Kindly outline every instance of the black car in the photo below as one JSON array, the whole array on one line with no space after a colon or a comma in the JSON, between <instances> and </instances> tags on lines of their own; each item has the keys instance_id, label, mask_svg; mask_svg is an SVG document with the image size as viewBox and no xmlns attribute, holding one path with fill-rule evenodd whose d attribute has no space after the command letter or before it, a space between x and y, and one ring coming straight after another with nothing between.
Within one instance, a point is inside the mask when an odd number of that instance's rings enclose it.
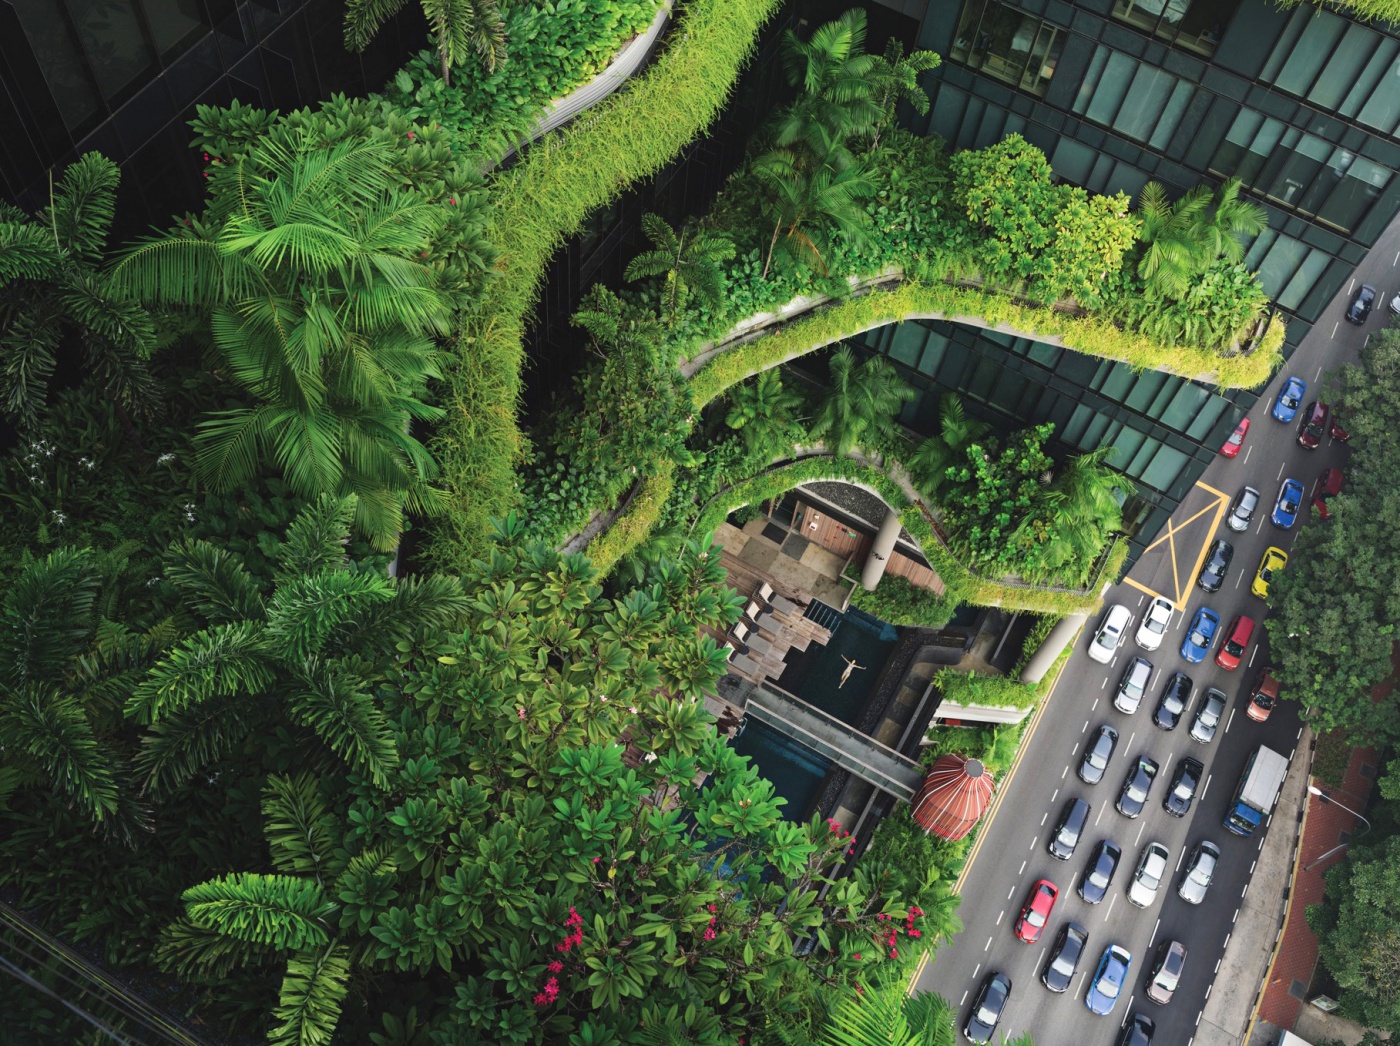
<instances>
[{"instance_id":1,"label":"black car","mask_svg":"<svg viewBox=\"0 0 1400 1046\"><path fill-rule=\"evenodd\" d=\"M1173 730L1178 724L1193 692L1193 681L1180 671L1174 673L1167 679L1154 712L1153 721L1156 726L1164 730Z\"/></svg>"},{"instance_id":2,"label":"black car","mask_svg":"<svg viewBox=\"0 0 1400 1046\"><path fill-rule=\"evenodd\" d=\"M1080 779L1087 784L1094 785L1101 781L1117 744L1119 733L1113 728L1105 724L1099 727L1086 747L1077 772Z\"/></svg>"},{"instance_id":3,"label":"black car","mask_svg":"<svg viewBox=\"0 0 1400 1046\"><path fill-rule=\"evenodd\" d=\"M1194 721L1189 732L1191 739L1203 744L1209 743L1215 735L1226 704L1226 695L1217 688L1209 688L1198 705Z\"/></svg>"},{"instance_id":4,"label":"black car","mask_svg":"<svg viewBox=\"0 0 1400 1046\"><path fill-rule=\"evenodd\" d=\"M1182 757L1177 762L1167 795L1163 798L1163 806L1167 813L1175 817L1183 817L1189 811L1198 789L1204 772L1203 763L1191 757Z\"/></svg>"},{"instance_id":5,"label":"black car","mask_svg":"<svg viewBox=\"0 0 1400 1046\"><path fill-rule=\"evenodd\" d=\"M1126 817L1135 818L1141 814L1153 781L1159 770L1159 764L1144 755L1136 763L1127 774L1119 797L1116 804L1117 810Z\"/></svg>"},{"instance_id":6,"label":"black car","mask_svg":"<svg viewBox=\"0 0 1400 1046\"><path fill-rule=\"evenodd\" d=\"M1062 993L1067 990L1077 970L1077 966L1087 945L1087 931L1077 923L1069 922L1060 931L1042 973L1041 979L1046 988L1055 993Z\"/></svg>"},{"instance_id":7,"label":"black car","mask_svg":"<svg viewBox=\"0 0 1400 1046\"><path fill-rule=\"evenodd\" d=\"M1123 1027L1123 1031L1117 1042L1117 1046L1150 1046L1155 1030L1155 1022L1144 1014L1133 1012Z\"/></svg>"},{"instance_id":8,"label":"black car","mask_svg":"<svg viewBox=\"0 0 1400 1046\"><path fill-rule=\"evenodd\" d=\"M992 971L986 976L976 997L962 1032L968 1040L981 1046L989 1042L995 1033L1012 987L1010 979L998 971Z\"/></svg>"},{"instance_id":9,"label":"black car","mask_svg":"<svg viewBox=\"0 0 1400 1046\"><path fill-rule=\"evenodd\" d=\"M1214 593L1221 588L1233 555L1233 546L1222 538L1213 542L1197 580L1199 586L1207 592Z\"/></svg>"},{"instance_id":10,"label":"black car","mask_svg":"<svg viewBox=\"0 0 1400 1046\"><path fill-rule=\"evenodd\" d=\"M1363 283L1356 293L1346 313L1345 317L1348 322L1359 326L1364 324L1369 316L1377 293L1374 287Z\"/></svg>"},{"instance_id":11,"label":"black car","mask_svg":"<svg viewBox=\"0 0 1400 1046\"><path fill-rule=\"evenodd\" d=\"M1105 897L1121 859L1121 849L1110 840L1102 840L1095 849L1081 877L1078 887L1078 892L1081 899L1090 904L1099 904Z\"/></svg>"}]
</instances>

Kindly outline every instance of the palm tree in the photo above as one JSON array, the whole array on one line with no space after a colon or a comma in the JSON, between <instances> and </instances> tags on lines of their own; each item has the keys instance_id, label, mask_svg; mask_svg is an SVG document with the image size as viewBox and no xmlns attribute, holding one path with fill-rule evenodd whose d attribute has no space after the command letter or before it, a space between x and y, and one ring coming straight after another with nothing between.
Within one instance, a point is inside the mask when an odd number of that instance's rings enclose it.
<instances>
[{"instance_id":1,"label":"palm tree","mask_svg":"<svg viewBox=\"0 0 1400 1046\"><path fill-rule=\"evenodd\" d=\"M746 447L751 453L773 451L779 443L791 443L790 437L796 418L796 414L803 402L800 394L783 386L780 372L776 367L759 374L754 382L738 385L729 392L730 408L725 420L728 426L741 432Z\"/></svg>"},{"instance_id":2,"label":"palm tree","mask_svg":"<svg viewBox=\"0 0 1400 1046\"><path fill-rule=\"evenodd\" d=\"M859 242L870 224L870 216L859 201L873 195L875 188L864 169L853 167L837 170L825 165L808 170L796 162L788 151L777 149L765 154L755 161L753 168L762 195L760 201L761 212L773 227L761 277L766 278L778 247L794 264L807 266L826 276L828 272L824 257L831 232L839 232L849 240Z\"/></svg>"},{"instance_id":3,"label":"palm tree","mask_svg":"<svg viewBox=\"0 0 1400 1046\"><path fill-rule=\"evenodd\" d=\"M910 995L903 980L891 977L880 983L842 994L831 1010L829 1024L823 1030L820 1046L953 1046L955 1011L950 1003L937 994L925 992Z\"/></svg>"},{"instance_id":4,"label":"palm tree","mask_svg":"<svg viewBox=\"0 0 1400 1046\"><path fill-rule=\"evenodd\" d=\"M935 493L946 477L946 470L961 458L966 448L986 434L991 429L987 423L968 417L961 401L955 394L944 394L940 401L939 434L923 440L906 463L927 494Z\"/></svg>"},{"instance_id":5,"label":"palm tree","mask_svg":"<svg viewBox=\"0 0 1400 1046\"><path fill-rule=\"evenodd\" d=\"M814 416L811 433L814 438L824 439L829 449L837 455L845 455L858 446L870 447L889 440L898 432L894 418L902 404L916 398L917 392L901 380L892 365L882 357L872 357L857 370L854 355L848 347L842 346L830 358L828 389Z\"/></svg>"},{"instance_id":6,"label":"palm tree","mask_svg":"<svg viewBox=\"0 0 1400 1046\"><path fill-rule=\"evenodd\" d=\"M439 58L443 83L450 84L450 68L464 63L469 53L474 53L487 74L493 74L507 57L507 30L498 0L421 0ZM402 9L407 0L347 0L344 27L346 48L355 53L364 51L379 28Z\"/></svg>"},{"instance_id":7,"label":"palm tree","mask_svg":"<svg viewBox=\"0 0 1400 1046\"><path fill-rule=\"evenodd\" d=\"M1267 226L1267 212L1261 205L1238 198L1243 184L1239 178L1229 178L1215 195L1209 218L1202 223L1200 233L1204 251L1211 262L1221 257L1233 264L1241 262L1244 256L1244 239L1256 236Z\"/></svg>"},{"instance_id":8,"label":"palm tree","mask_svg":"<svg viewBox=\"0 0 1400 1046\"><path fill-rule=\"evenodd\" d=\"M1036 561L1045 575L1070 583L1083 581L1111 535L1121 527L1121 502L1136 489L1131 481L1105 464L1115 448L1103 447L1071 459L1043 491L1040 506L1023 520L1022 531L1034 521L1045 525L1045 539L1037 549Z\"/></svg>"},{"instance_id":9,"label":"palm tree","mask_svg":"<svg viewBox=\"0 0 1400 1046\"><path fill-rule=\"evenodd\" d=\"M870 150L878 149L881 132L894 121L898 104L902 100L908 101L920 115L926 115L930 105L927 93L917 79L924 72L937 68L941 57L933 51L915 51L905 56L903 42L891 37L882 56L873 56L872 78L876 84L873 99L881 114L875 125Z\"/></svg>"},{"instance_id":10,"label":"palm tree","mask_svg":"<svg viewBox=\"0 0 1400 1046\"><path fill-rule=\"evenodd\" d=\"M1138 272L1149 292L1161 296L1179 297L1185 293L1198 269L1199 245L1198 228L1209 204L1210 191L1200 185L1173 203L1168 202L1165 189L1158 183L1149 181L1139 194L1138 215L1141 221L1140 241L1145 245L1138 264Z\"/></svg>"},{"instance_id":11,"label":"palm tree","mask_svg":"<svg viewBox=\"0 0 1400 1046\"><path fill-rule=\"evenodd\" d=\"M151 316L100 272L106 241L115 212L115 198L120 176L116 164L97 153L88 153L67 168L53 187L51 205L33 219L9 204L0 203L0 410L22 430L38 423L64 329L76 328L85 354L84 370L104 386L129 434L136 436L128 414L150 415L159 405L159 394L146 364L157 343Z\"/></svg>"},{"instance_id":12,"label":"palm tree","mask_svg":"<svg viewBox=\"0 0 1400 1046\"><path fill-rule=\"evenodd\" d=\"M708 305L717 305L723 294L724 280L720 263L733 259L735 252L734 242L725 236L684 226L678 234L658 214L646 213L641 220L642 230L654 245L654 249L636 256L627 266L624 277L629 282L652 276L664 276L663 309L673 322L692 293Z\"/></svg>"},{"instance_id":13,"label":"palm tree","mask_svg":"<svg viewBox=\"0 0 1400 1046\"><path fill-rule=\"evenodd\" d=\"M428 379L440 376L434 336L447 333L450 296L439 288L439 273L423 262L447 218L447 209L399 192L388 165L388 146L378 141L345 142L325 149L291 146L268 138L211 178L211 201L204 219L140 242L123 253L111 270L112 282L141 301L210 310L209 322L222 373L252 394L256 404L219 411L198 426L196 473L215 490L234 490L254 480L266 463L276 464L294 491L303 497L356 495L358 528L380 549L393 547L407 511L440 512L443 495L429 485L436 468L425 447L408 433L411 420L434 420L444 413L420 400Z\"/></svg>"}]
</instances>

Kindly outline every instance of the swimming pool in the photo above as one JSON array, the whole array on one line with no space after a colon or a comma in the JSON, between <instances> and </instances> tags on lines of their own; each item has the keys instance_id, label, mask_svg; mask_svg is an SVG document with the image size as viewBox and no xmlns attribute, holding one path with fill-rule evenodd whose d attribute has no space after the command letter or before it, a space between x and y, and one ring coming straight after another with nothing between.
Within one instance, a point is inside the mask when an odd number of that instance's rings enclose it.
<instances>
[{"instance_id":1,"label":"swimming pool","mask_svg":"<svg viewBox=\"0 0 1400 1046\"><path fill-rule=\"evenodd\" d=\"M857 616L857 612L848 612L833 631L831 641L824 646L814 644L805 652L795 651L789 655L788 667L777 681L779 687L852 726L856 725L864 709L865 699L898 640L893 628L868 615ZM842 686L841 677L847 667L847 659L855 660L857 667Z\"/></svg>"},{"instance_id":2,"label":"swimming pool","mask_svg":"<svg viewBox=\"0 0 1400 1046\"><path fill-rule=\"evenodd\" d=\"M788 801L781 809L784 818L800 823L806 820L832 763L812 750L752 716L747 716L740 734L731 741L731 746L738 754L750 757L759 774L772 782L776 794Z\"/></svg>"}]
</instances>

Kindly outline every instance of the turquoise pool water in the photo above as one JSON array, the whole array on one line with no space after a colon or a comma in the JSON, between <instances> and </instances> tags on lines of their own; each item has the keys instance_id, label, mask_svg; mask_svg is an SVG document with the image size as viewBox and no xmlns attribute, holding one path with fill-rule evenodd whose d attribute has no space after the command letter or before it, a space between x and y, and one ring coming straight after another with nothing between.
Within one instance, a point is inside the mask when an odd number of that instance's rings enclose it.
<instances>
[{"instance_id":1,"label":"turquoise pool water","mask_svg":"<svg viewBox=\"0 0 1400 1046\"><path fill-rule=\"evenodd\" d=\"M737 753L751 758L760 775L772 782L776 794L788 800L781 812L786 819L797 822L805 822L817 798L818 792L832 764L825 758L752 716L747 716L742 731L730 744Z\"/></svg>"}]
</instances>

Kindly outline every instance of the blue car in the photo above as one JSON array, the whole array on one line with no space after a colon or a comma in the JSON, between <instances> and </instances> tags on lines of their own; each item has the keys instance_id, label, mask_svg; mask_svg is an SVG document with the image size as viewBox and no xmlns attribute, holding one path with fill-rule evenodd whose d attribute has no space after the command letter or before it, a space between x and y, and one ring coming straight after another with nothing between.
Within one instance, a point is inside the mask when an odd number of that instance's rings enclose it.
<instances>
[{"instance_id":1,"label":"blue car","mask_svg":"<svg viewBox=\"0 0 1400 1046\"><path fill-rule=\"evenodd\" d=\"M1212 646L1214 638L1220 624L1220 617L1208 607L1200 607L1192 619L1187 635L1183 641L1180 650L1181 655L1188 663L1198 663L1202 662Z\"/></svg>"},{"instance_id":2,"label":"blue car","mask_svg":"<svg viewBox=\"0 0 1400 1046\"><path fill-rule=\"evenodd\" d=\"M1297 480L1290 478L1284 481L1271 516L1272 525L1286 530L1291 528L1296 521L1304 493L1302 484Z\"/></svg>"},{"instance_id":3,"label":"blue car","mask_svg":"<svg viewBox=\"0 0 1400 1046\"><path fill-rule=\"evenodd\" d=\"M1271 412L1273 419L1287 424L1293 421L1307 389L1306 383L1296 377L1289 377L1279 393Z\"/></svg>"},{"instance_id":4,"label":"blue car","mask_svg":"<svg viewBox=\"0 0 1400 1046\"><path fill-rule=\"evenodd\" d=\"M1111 944L1104 952L1085 995L1085 1003L1089 1010L1098 1015L1108 1015L1114 1007L1124 985L1127 981L1132 959L1130 954L1119 945Z\"/></svg>"}]
</instances>

